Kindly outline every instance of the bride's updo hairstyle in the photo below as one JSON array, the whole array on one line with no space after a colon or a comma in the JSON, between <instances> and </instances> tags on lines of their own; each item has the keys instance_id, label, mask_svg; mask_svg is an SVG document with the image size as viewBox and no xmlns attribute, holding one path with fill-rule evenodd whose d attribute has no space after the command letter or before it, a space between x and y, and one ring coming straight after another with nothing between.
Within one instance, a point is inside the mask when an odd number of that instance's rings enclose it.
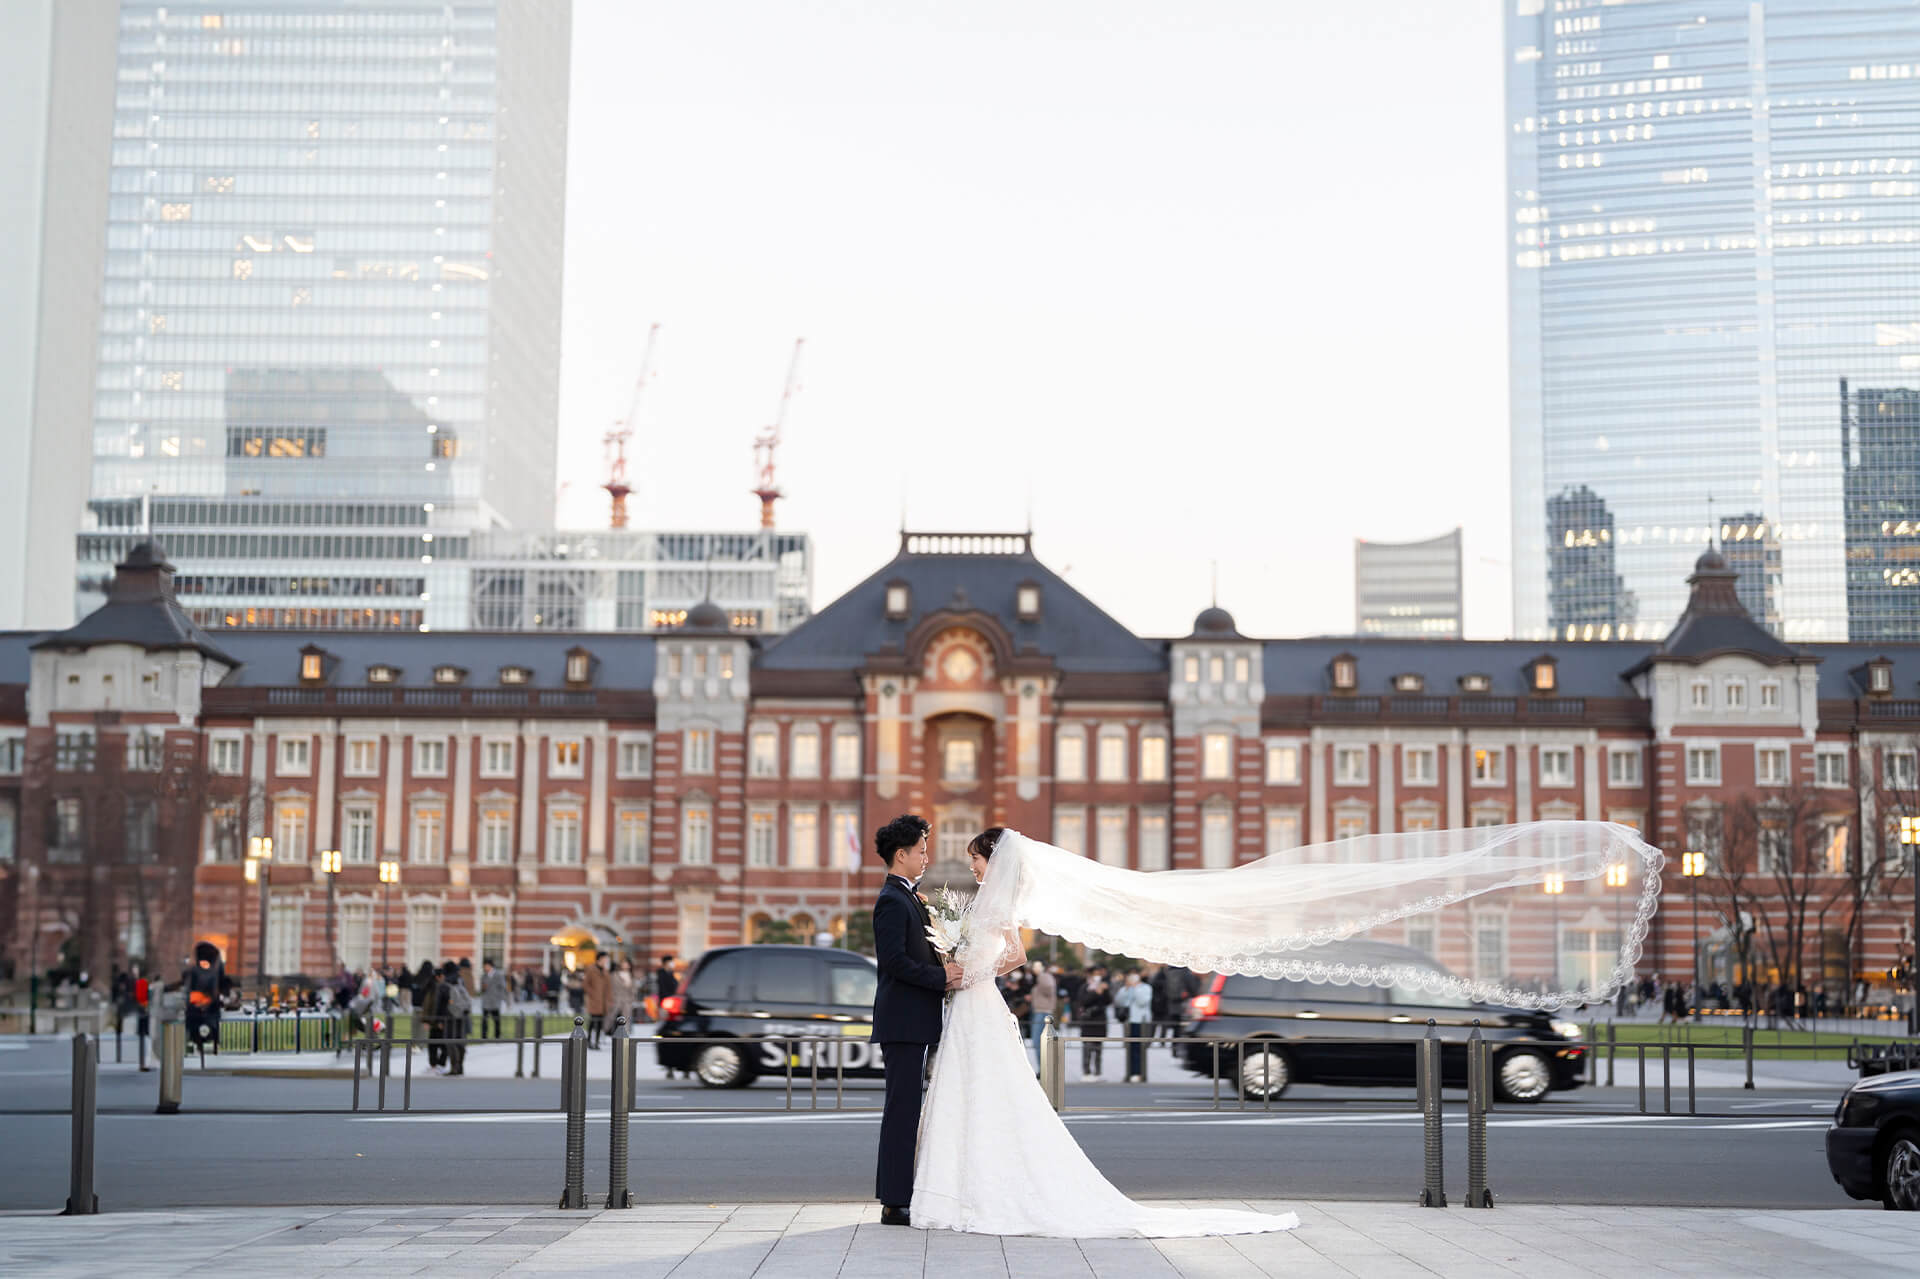
<instances>
[{"instance_id":1,"label":"bride's updo hairstyle","mask_svg":"<svg viewBox=\"0 0 1920 1279\"><path fill-rule=\"evenodd\" d=\"M984 860L989 860L997 842L1007 828L1001 827L993 827L982 831L971 840L968 846L968 854L980 856Z\"/></svg>"}]
</instances>

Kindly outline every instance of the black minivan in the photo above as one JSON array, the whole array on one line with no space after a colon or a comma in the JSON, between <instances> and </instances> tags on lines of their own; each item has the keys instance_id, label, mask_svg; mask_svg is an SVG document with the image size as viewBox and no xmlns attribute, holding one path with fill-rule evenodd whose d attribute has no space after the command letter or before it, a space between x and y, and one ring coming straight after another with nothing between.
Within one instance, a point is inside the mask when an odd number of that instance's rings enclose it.
<instances>
[{"instance_id":1,"label":"black minivan","mask_svg":"<svg viewBox=\"0 0 1920 1279\"><path fill-rule=\"evenodd\" d=\"M877 1078L884 1076L880 1048L870 1042L872 1008L878 972L873 959L845 951L794 945L747 945L709 949L696 963L680 993L663 1000L658 1061L665 1069L691 1071L704 1086L716 1088L744 1087L761 1075L783 1075L790 1067L797 1080L817 1069L822 1077ZM684 1037L724 1042L675 1044L667 1040ZM780 1036L833 1042L778 1042Z\"/></svg>"},{"instance_id":2,"label":"black minivan","mask_svg":"<svg viewBox=\"0 0 1920 1279\"><path fill-rule=\"evenodd\" d=\"M1415 1082L1415 1044L1425 1036L1429 1018L1442 1042L1443 1085L1463 1088L1467 1082L1466 1042L1475 1019L1493 1046L1493 1084L1499 1100L1536 1103L1553 1091L1580 1087L1587 1054L1580 1025L1546 1012L1479 1004L1408 986L1341 985L1216 974L1202 977L1203 991L1190 1001L1191 1020L1181 1050L1187 1069L1211 1077L1217 1071L1251 1101L1280 1097L1292 1083L1412 1087ZM1315 958L1337 949L1340 961L1371 966L1438 967L1423 951L1385 943L1354 941L1316 949Z\"/></svg>"}]
</instances>

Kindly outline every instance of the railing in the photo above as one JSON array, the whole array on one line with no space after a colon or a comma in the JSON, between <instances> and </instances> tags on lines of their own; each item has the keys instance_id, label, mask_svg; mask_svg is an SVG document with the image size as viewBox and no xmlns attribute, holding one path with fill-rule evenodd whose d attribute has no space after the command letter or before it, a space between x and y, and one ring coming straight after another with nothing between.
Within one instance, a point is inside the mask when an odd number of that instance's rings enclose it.
<instances>
[{"instance_id":1,"label":"railing","mask_svg":"<svg viewBox=\"0 0 1920 1279\"><path fill-rule=\"evenodd\" d=\"M203 699L207 712L238 713L263 707L382 707L421 712L455 709L508 710L531 707L552 710L649 713L654 699L650 690L626 688L551 689L456 687L268 686L241 686L205 689Z\"/></svg>"}]
</instances>

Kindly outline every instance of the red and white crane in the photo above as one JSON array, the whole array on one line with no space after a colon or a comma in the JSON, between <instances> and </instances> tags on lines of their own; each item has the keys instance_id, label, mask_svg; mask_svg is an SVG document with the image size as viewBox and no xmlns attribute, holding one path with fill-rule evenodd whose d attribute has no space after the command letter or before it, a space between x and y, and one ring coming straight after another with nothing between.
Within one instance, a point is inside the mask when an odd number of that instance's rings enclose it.
<instances>
[{"instance_id":1,"label":"red and white crane","mask_svg":"<svg viewBox=\"0 0 1920 1279\"><path fill-rule=\"evenodd\" d=\"M626 445L632 435L644 393L653 375L653 360L658 330L661 326L656 322L649 327L640 368L626 415L616 420L613 427L603 436L609 479L601 486L611 497L610 528L623 529L629 525L626 500L632 490L627 478L626 461Z\"/></svg>"},{"instance_id":2,"label":"red and white crane","mask_svg":"<svg viewBox=\"0 0 1920 1279\"><path fill-rule=\"evenodd\" d=\"M751 491L761 500L761 528L774 528L774 503L784 495L776 483L775 455L791 403L800 386L798 376L805 339L800 337L795 342L784 387L773 424L761 431L754 441L755 465L757 476L757 487Z\"/></svg>"}]
</instances>

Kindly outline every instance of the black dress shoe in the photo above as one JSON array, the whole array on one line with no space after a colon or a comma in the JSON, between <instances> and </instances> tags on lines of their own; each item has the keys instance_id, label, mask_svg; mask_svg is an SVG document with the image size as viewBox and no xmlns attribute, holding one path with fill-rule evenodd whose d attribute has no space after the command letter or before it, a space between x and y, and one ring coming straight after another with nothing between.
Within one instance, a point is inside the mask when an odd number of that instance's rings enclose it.
<instances>
[{"instance_id":1,"label":"black dress shoe","mask_svg":"<svg viewBox=\"0 0 1920 1279\"><path fill-rule=\"evenodd\" d=\"M910 1216L908 1206L883 1205L880 1221L881 1224L889 1225L910 1226Z\"/></svg>"}]
</instances>

